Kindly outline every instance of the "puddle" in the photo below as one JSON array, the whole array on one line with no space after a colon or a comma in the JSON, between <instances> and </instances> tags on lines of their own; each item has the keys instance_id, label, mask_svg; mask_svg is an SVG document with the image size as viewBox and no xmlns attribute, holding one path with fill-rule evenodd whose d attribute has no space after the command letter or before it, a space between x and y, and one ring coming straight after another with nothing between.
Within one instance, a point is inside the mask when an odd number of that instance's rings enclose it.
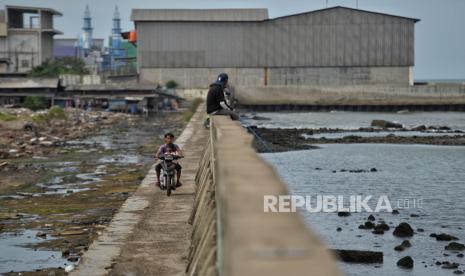
<instances>
[{"instance_id":1,"label":"puddle","mask_svg":"<svg viewBox=\"0 0 465 276\"><path fill-rule=\"evenodd\" d=\"M104 148L105 150L114 149L115 145L112 143L111 138L105 135L103 136L96 136L80 140L73 140L65 142L64 144L66 147L75 148L79 148L85 146L92 147L96 146L100 146Z\"/></svg>"},{"instance_id":2,"label":"puddle","mask_svg":"<svg viewBox=\"0 0 465 276\"><path fill-rule=\"evenodd\" d=\"M40 243L46 240L51 240L55 238L48 238L44 239L36 237L36 234L40 231L34 230L26 230L16 233L4 233L0 234L0 273L5 273L13 271L34 271L38 269L53 268L64 267L70 263L66 259L62 258L61 252L38 249L37 250L29 248L29 246Z\"/></svg>"},{"instance_id":3,"label":"puddle","mask_svg":"<svg viewBox=\"0 0 465 276\"><path fill-rule=\"evenodd\" d=\"M120 154L120 155L107 156L103 157L98 160L98 163L108 163L127 164L137 164L141 162L140 159L140 157L136 155L124 155Z\"/></svg>"}]
</instances>

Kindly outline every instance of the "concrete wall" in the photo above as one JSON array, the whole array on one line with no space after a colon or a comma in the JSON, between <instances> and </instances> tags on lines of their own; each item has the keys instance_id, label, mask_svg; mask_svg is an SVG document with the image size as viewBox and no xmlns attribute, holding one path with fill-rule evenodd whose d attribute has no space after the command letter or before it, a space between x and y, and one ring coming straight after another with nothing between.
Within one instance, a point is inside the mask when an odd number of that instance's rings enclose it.
<instances>
[{"instance_id":1,"label":"concrete wall","mask_svg":"<svg viewBox=\"0 0 465 276\"><path fill-rule=\"evenodd\" d=\"M9 31L8 38L7 37L9 55L11 62L9 67L11 71L16 71L16 68L18 68L18 72L28 72L33 67L41 64L40 55L40 50L39 48L41 44L38 32L33 30L29 31L25 30L19 31Z\"/></svg>"},{"instance_id":2,"label":"concrete wall","mask_svg":"<svg viewBox=\"0 0 465 276\"><path fill-rule=\"evenodd\" d=\"M429 104L465 104L465 85L455 84L445 85L438 84L436 85L402 86L382 85L322 86L283 86L253 87L235 86L235 95L241 105L284 105L288 104L297 105L387 105L405 105L410 104L414 105Z\"/></svg>"},{"instance_id":3,"label":"concrete wall","mask_svg":"<svg viewBox=\"0 0 465 276\"><path fill-rule=\"evenodd\" d=\"M235 122L224 116L214 116L212 119L210 139L203 154L196 180L196 197L190 222L193 224L192 243L188 259L187 275L207 275L243 276L262 275L272 276L283 275L340 275L335 261L326 248L306 226L298 213L265 213L263 205L264 195L288 195L286 187L272 167L259 156L252 147L252 138L239 123Z\"/></svg>"},{"instance_id":4,"label":"concrete wall","mask_svg":"<svg viewBox=\"0 0 465 276\"><path fill-rule=\"evenodd\" d=\"M42 43L41 47L42 55L42 61L46 61L48 59L52 59L53 57L53 35L50 33L42 33L41 35Z\"/></svg>"},{"instance_id":5,"label":"concrete wall","mask_svg":"<svg viewBox=\"0 0 465 276\"><path fill-rule=\"evenodd\" d=\"M102 84L102 80L101 76L97 75L81 75L65 74L59 76L61 83L61 85L65 86L82 85L95 85Z\"/></svg>"},{"instance_id":6,"label":"concrete wall","mask_svg":"<svg viewBox=\"0 0 465 276\"><path fill-rule=\"evenodd\" d=\"M42 11L40 12L41 22L41 28L44 29L53 29L53 17L51 13L50 12L46 12Z\"/></svg>"},{"instance_id":7,"label":"concrete wall","mask_svg":"<svg viewBox=\"0 0 465 276\"><path fill-rule=\"evenodd\" d=\"M159 84L163 85L170 80L174 80L183 88L191 89L194 88L207 88L216 78L219 73L225 72L229 75L231 85L238 86L291 85L300 85L304 86L313 85L350 85L373 84L405 85L409 84L411 77L411 71L409 67L335 67L313 68L287 67L285 68L175 68L144 68L140 69L140 82L145 83Z\"/></svg>"}]
</instances>

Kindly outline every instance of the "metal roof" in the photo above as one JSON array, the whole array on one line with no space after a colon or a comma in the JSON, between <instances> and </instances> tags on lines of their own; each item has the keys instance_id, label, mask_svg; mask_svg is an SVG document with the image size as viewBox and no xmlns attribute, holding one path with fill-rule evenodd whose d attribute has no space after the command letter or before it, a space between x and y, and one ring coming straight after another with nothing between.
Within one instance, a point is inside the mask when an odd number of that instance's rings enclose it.
<instances>
[{"instance_id":1,"label":"metal roof","mask_svg":"<svg viewBox=\"0 0 465 276\"><path fill-rule=\"evenodd\" d=\"M132 9L131 21L262 21L268 19L268 9Z\"/></svg>"},{"instance_id":2,"label":"metal roof","mask_svg":"<svg viewBox=\"0 0 465 276\"><path fill-rule=\"evenodd\" d=\"M32 89L49 88L56 89L59 84L59 78L0 78L0 89Z\"/></svg>"},{"instance_id":3,"label":"metal roof","mask_svg":"<svg viewBox=\"0 0 465 276\"><path fill-rule=\"evenodd\" d=\"M284 18L320 12L335 9L344 9L362 12L411 20L418 22L420 19L413 18L365 10L357 9L341 6L337 6L328 8L310 11L296 14L287 15L270 19L268 16L268 9L189 9L132 9L131 21L255 21L278 20Z\"/></svg>"},{"instance_id":4,"label":"metal roof","mask_svg":"<svg viewBox=\"0 0 465 276\"><path fill-rule=\"evenodd\" d=\"M393 17L410 20L417 22L421 20L419 19L413 18L395 15L377 12L366 10L358 9L342 6L335 6L333 7L332 7L316 10L301 13L288 15L283 16L270 19L271 20L278 20L278 19L290 17L302 15L315 13L336 9L343 9L355 11L359 12L363 12L373 14L385 16Z\"/></svg>"}]
</instances>

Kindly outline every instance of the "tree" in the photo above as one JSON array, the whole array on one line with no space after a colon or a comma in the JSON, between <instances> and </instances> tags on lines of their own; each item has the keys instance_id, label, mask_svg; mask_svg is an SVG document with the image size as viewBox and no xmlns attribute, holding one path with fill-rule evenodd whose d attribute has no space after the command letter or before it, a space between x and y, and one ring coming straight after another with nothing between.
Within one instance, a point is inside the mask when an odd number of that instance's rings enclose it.
<instances>
[{"instance_id":1,"label":"tree","mask_svg":"<svg viewBox=\"0 0 465 276\"><path fill-rule=\"evenodd\" d=\"M166 87L169 89L175 89L178 85L178 83L177 82L173 80L170 80L166 82Z\"/></svg>"},{"instance_id":2,"label":"tree","mask_svg":"<svg viewBox=\"0 0 465 276\"><path fill-rule=\"evenodd\" d=\"M80 59L72 57L66 57L57 59L50 60L46 60L43 64L33 68L30 73L30 77L57 77L62 74L77 74L79 75L88 74L89 72L85 67L84 61Z\"/></svg>"},{"instance_id":3,"label":"tree","mask_svg":"<svg viewBox=\"0 0 465 276\"><path fill-rule=\"evenodd\" d=\"M23 106L33 111L44 109L47 107L47 101L45 97L37 96L30 96L26 97L26 98Z\"/></svg>"}]
</instances>

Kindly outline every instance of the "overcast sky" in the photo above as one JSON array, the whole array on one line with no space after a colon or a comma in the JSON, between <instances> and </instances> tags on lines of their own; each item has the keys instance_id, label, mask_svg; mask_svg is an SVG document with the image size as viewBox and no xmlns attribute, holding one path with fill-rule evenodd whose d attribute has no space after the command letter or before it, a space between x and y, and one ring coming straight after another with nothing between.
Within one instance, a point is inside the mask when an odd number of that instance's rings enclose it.
<instances>
[{"instance_id":1,"label":"overcast sky","mask_svg":"<svg viewBox=\"0 0 465 276\"><path fill-rule=\"evenodd\" d=\"M416 25L415 50L415 66L414 71L416 79L465 79L465 0L359 0L359 8L367 10L417 18L422 20ZM121 13L123 30L133 29L133 23L129 20L131 8L268 8L270 17L274 17L314 10L326 7L326 0L237 0L233 1L217 0L180 0L172 1L150 0L14 0L0 0L0 9L5 5L20 5L46 7L53 8L63 13L63 17L56 18L55 28L64 32L63 37L76 37L81 32L83 12L86 4L89 4L93 18L94 38L106 38L110 35L114 6L118 5ZM329 6L341 5L355 8L356 0L329 0Z\"/></svg>"}]
</instances>

